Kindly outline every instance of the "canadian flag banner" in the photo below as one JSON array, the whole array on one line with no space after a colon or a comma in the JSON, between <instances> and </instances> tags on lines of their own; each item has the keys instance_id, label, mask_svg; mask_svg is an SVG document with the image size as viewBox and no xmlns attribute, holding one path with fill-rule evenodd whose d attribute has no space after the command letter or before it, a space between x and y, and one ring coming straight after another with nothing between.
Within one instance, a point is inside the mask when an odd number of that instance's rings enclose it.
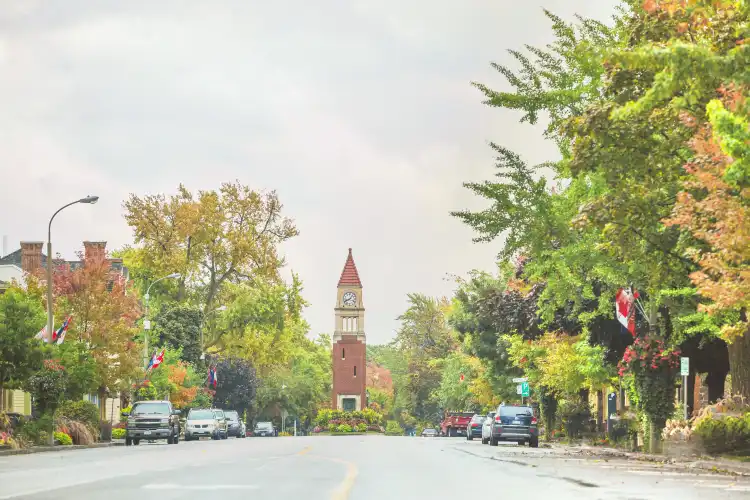
<instances>
[{"instance_id":1,"label":"canadian flag banner","mask_svg":"<svg viewBox=\"0 0 750 500\"><path fill-rule=\"evenodd\" d=\"M635 301L639 296L638 291L631 291L630 289L620 288L617 293L615 299L615 308L617 320L635 337Z\"/></svg>"}]
</instances>

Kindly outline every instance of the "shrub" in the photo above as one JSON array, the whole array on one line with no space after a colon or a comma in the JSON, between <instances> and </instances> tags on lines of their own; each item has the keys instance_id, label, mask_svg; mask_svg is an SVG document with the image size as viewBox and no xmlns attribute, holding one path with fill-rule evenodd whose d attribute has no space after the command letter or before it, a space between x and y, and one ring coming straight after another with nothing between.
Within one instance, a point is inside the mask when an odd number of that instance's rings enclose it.
<instances>
[{"instance_id":1,"label":"shrub","mask_svg":"<svg viewBox=\"0 0 750 500\"><path fill-rule=\"evenodd\" d=\"M52 427L52 419L50 415L42 415L42 416L34 420L23 421L18 429L16 436L24 447L34 445L45 445L49 443L49 433Z\"/></svg>"},{"instance_id":2,"label":"shrub","mask_svg":"<svg viewBox=\"0 0 750 500\"><path fill-rule=\"evenodd\" d=\"M62 432L68 435L72 438L74 444L79 445L87 445L96 442L96 436L98 436L98 429L93 430L87 425L81 422L64 419L60 419L58 422L58 431Z\"/></svg>"},{"instance_id":3,"label":"shrub","mask_svg":"<svg viewBox=\"0 0 750 500\"><path fill-rule=\"evenodd\" d=\"M387 422L385 432L386 435L393 436L399 436L403 435L403 430L399 424L395 421L392 420Z\"/></svg>"},{"instance_id":4,"label":"shrub","mask_svg":"<svg viewBox=\"0 0 750 500\"><path fill-rule=\"evenodd\" d=\"M64 367L55 360L45 360L42 369L37 372L28 379L23 388L32 395L40 412L44 414L49 413L53 413L60 403L63 395L67 387L68 379L68 375Z\"/></svg>"},{"instance_id":5,"label":"shrub","mask_svg":"<svg viewBox=\"0 0 750 500\"><path fill-rule=\"evenodd\" d=\"M99 410L98 406L88 401L81 400L79 401L63 401L55 413L55 418L65 418L69 420L81 422L92 429L98 429L99 425Z\"/></svg>"},{"instance_id":6,"label":"shrub","mask_svg":"<svg viewBox=\"0 0 750 500\"><path fill-rule=\"evenodd\" d=\"M113 428L112 433L112 439L124 439L126 434L126 430L122 428Z\"/></svg>"},{"instance_id":7,"label":"shrub","mask_svg":"<svg viewBox=\"0 0 750 500\"><path fill-rule=\"evenodd\" d=\"M747 450L750 446L750 413L740 417L730 416L719 416L716 418L706 415L697 420L693 429L693 434L696 435L707 452L715 454L720 453L743 451Z\"/></svg>"},{"instance_id":8,"label":"shrub","mask_svg":"<svg viewBox=\"0 0 750 500\"><path fill-rule=\"evenodd\" d=\"M368 428L368 425L365 423L361 423L356 426L356 431L359 432L366 432Z\"/></svg>"},{"instance_id":9,"label":"shrub","mask_svg":"<svg viewBox=\"0 0 750 500\"><path fill-rule=\"evenodd\" d=\"M61 445L65 446L72 445L73 443L72 437L63 432L55 432L54 435L56 441Z\"/></svg>"},{"instance_id":10,"label":"shrub","mask_svg":"<svg viewBox=\"0 0 750 500\"><path fill-rule=\"evenodd\" d=\"M278 435L280 437L288 437L292 436L292 434L288 432L279 432Z\"/></svg>"},{"instance_id":11,"label":"shrub","mask_svg":"<svg viewBox=\"0 0 750 500\"><path fill-rule=\"evenodd\" d=\"M345 433L352 432L352 427L348 424L340 424L336 429L337 432Z\"/></svg>"}]
</instances>

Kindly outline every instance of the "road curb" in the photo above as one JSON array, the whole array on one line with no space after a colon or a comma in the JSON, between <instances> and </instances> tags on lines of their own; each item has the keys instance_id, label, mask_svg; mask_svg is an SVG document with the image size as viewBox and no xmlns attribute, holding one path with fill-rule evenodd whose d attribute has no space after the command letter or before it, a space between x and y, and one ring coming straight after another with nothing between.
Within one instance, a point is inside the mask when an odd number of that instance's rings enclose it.
<instances>
[{"instance_id":1,"label":"road curb","mask_svg":"<svg viewBox=\"0 0 750 500\"><path fill-rule=\"evenodd\" d=\"M118 443L108 442L110 443L97 443L89 445L47 446L42 446L20 449L4 450L0 450L0 457L5 456L22 455L39 453L68 451L75 450L99 448L106 448L114 446L122 446Z\"/></svg>"},{"instance_id":2,"label":"road curb","mask_svg":"<svg viewBox=\"0 0 750 500\"><path fill-rule=\"evenodd\" d=\"M671 457L667 455L657 455L639 452L630 452L607 448L587 447L581 446L568 448L552 446L553 450L561 451L585 456L591 459L622 459L632 461L637 461L668 464L686 469L697 469L727 475L745 476L750 477L750 464L746 465L737 464L724 460L698 456L686 458Z\"/></svg>"}]
</instances>

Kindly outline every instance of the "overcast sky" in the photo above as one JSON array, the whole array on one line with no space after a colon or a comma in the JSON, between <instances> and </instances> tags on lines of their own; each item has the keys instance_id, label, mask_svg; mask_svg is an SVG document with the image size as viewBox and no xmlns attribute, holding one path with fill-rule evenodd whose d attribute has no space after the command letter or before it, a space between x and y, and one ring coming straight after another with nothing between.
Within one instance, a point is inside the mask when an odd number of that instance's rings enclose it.
<instances>
[{"instance_id":1,"label":"overcast sky","mask_svg":"<svg viewBox=\"0 0 750 500\"><path fill-rule=\"evenodd\" d=\"M488 108L470 82L479 81L501 89L505 83L489 62L510 63L506 49L548 43L552 37L542 6L568 19L575 13L607 20L615 0L236 0L63 0L1 0L0 11L0 234L9 236L9 252L16 249L20 240L46 240L46 222L57 207L90 193L102 197L96 206L74 206L56 219L53 234L54 249L71 259L83 240L107 240L110 250L131 242L131 233L122 216L121 204L128 194L173 193L180 182L193 190L217 188L222 181L239 180L257 189L277 189L288 216L294 218L302 234L283 248L290 268L302 276L310 306L306 314L314 333L332 331L335 288L350 246L363 281L368 342L381 344L393 337L409 291L444 296L454 288L446 273L462 275L474 268L491 270L500 244L472 244L472 231L448 215L451 210L484 206L460 185L464 181L490 178L494 160L486 142L497 141L536 163L555 158L555 147L542 141L540 128L517 124L517 113Z\"/></svg>"}]
</instances>

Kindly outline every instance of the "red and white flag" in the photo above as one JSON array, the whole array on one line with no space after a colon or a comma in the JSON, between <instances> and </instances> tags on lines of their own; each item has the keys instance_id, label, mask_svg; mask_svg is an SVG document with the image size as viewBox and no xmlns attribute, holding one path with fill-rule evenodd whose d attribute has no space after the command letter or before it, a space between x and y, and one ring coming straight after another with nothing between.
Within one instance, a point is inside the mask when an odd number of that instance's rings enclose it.
<instances>
[{"instance_id":1,"label":"red and white flag","mask_svg":"<svg viewBox=\"0 0 750 500\"><path fill-rule=\"evenodd\" d=\"M48 341L46 332L47 330L46 324L35 336L36 339L41 340L46 343Z\"/></svg>"},{"instance_id":2,"label":"red and white flag","mask_svg":"<svg viewBox=\"0 0 750 500\"><path fill-rule=\"evenodd\" d=\"M638 291L631 291L630 289L620 288L616 294L615 301L616 319L635 337L635 301L639 296Z\"/></svg>"},{"instance_id":3,"label":"red and white flag","mask_svg":"<svg viewBox=\"0 0 750 500\"><path fill-rule=\"evenodd\" d=\"M161 349L163 350L158 354L154 354L149 364L148 371L150 371L157 368L164 360L165 349Z\"/></svg>"}]
</instances>

